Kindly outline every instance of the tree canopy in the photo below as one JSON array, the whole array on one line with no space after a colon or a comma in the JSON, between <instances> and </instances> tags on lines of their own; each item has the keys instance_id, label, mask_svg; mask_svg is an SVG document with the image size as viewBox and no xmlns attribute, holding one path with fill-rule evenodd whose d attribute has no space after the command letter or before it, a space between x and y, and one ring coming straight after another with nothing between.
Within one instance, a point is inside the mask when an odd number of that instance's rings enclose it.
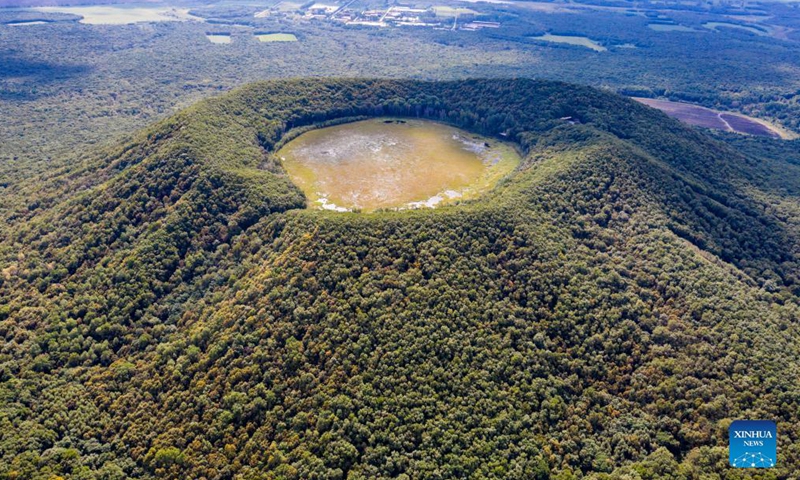
<instances>
[{"instance_id":1,"label":"tree canopy","mask_svg":"<svg viewBox=\"0 0 800 480\"><path fill-rule=\"evenodd\" d=\"M776 419L779 432L779 464L762 478L780 478L800 469L800 341L799 318L800 165L775 153L732 148L628 99L591 88L532 80L421 81L300 79L257 83L198 104L139 133L122 145L86 151L80 164L63 170L21 193L0 231L0 478L51 479L193 478L218 479L507 478L718 478L727 471L727 426L738 417ZM522 165L494 191L477 200L433 210L340 214L309 209L272 154L282 143L309 128L352 119L387 115L426 118L515 141L525 156Z\"/></svg>"}]
</instances>

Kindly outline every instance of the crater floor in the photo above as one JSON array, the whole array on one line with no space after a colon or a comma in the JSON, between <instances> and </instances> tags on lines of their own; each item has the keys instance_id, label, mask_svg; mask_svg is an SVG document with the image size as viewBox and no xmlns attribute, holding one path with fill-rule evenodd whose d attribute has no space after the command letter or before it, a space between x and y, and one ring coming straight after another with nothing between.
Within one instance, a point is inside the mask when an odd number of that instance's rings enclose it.
<instances>
[{"instance_id":1,"label":"crater floor","mask_svg":"<svg viewBox=\"0 0 800 480\"><path fill-rule=\"evenodd\" d=\"M461 199L473 198L490 189L519 164L520 158L511 144L495 140L432 121L388 118L379 118L322 128L305 133L287 143L278 153L287 172L308 198L310 207L339 211L434 207Z\"/></svg>"}]
</instances>

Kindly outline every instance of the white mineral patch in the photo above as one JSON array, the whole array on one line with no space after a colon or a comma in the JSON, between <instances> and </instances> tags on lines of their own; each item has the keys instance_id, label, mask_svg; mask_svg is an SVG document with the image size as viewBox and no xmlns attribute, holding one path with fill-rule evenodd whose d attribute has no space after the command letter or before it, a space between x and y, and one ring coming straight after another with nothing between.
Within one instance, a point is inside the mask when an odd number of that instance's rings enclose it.
<instances>
[{"instance_id":1,"label":"white mineral patch","mask_svg":"<svg viewBox=\"0 0 800 480\"><path fill-rule=\"evenodd\" d=\"M451 137L455 140L461 142L465 150L475 153L480 155L486 151L486 147L483 142L470 140L470 139L460 135L455 134Z\"/></svg>"},{"instance_id":2,"label":"white mineral patch","mask_svg":"<svg viewBox=\"0 0 800 480\"><path fill-rule=\"evenodd\" d=\"M440 195L436 195L424 201L412 202L408 203L408 207L413 209L414 208L424 208L422 207L433 208L445 199Z\"/></svg>"},{"instance_id":3,"label":"white mineral patch","mask_svg":"<svg viewBox=\"0 0 800 480\"><path fill-rule=\"evenodd\" d=\"M339 212L347 212L350 210L346 208L338 206L335 204L329 202L328 199L323 197L317 200L317 203L320 203L321 209Z\"/></svg>"}]
</instances>

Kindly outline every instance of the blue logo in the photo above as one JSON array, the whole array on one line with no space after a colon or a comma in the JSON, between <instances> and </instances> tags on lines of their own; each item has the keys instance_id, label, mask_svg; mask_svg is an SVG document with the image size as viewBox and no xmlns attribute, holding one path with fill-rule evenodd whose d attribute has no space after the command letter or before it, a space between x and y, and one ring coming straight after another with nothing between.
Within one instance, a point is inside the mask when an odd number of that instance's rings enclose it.
<instances>
[{"instance_id":1,"label":"blue logo","mask_svg":"<svg viewBox=\"0 0 800 480\"><path fill-rule=\"evenodd\" d=\"M777 458L777 430L775 422L763 420L736 420L729 426L729 465L736 468L769 468L774 466Z\"/></svg>"}]
</instances>

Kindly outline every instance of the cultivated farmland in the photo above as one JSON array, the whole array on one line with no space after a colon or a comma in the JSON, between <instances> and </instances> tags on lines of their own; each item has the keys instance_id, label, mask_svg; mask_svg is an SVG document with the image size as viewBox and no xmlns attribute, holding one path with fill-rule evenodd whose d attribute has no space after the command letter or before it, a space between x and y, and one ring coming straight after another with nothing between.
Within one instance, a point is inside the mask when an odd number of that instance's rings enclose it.
<instances>
[{"instance_id":1,"label":"cultivated farmland","mask_svg":"<svg viewBox=\"0 0 800 480\"><path fill-rule=\"evenodd\" d=\"M751 135L779 138L791 138L789 134L761 120L738 114L726 113L687 103L645 98L633 98L636 100L651 107L659 109L668 115L691 125Z\"/></svg>"}]
</instances>

